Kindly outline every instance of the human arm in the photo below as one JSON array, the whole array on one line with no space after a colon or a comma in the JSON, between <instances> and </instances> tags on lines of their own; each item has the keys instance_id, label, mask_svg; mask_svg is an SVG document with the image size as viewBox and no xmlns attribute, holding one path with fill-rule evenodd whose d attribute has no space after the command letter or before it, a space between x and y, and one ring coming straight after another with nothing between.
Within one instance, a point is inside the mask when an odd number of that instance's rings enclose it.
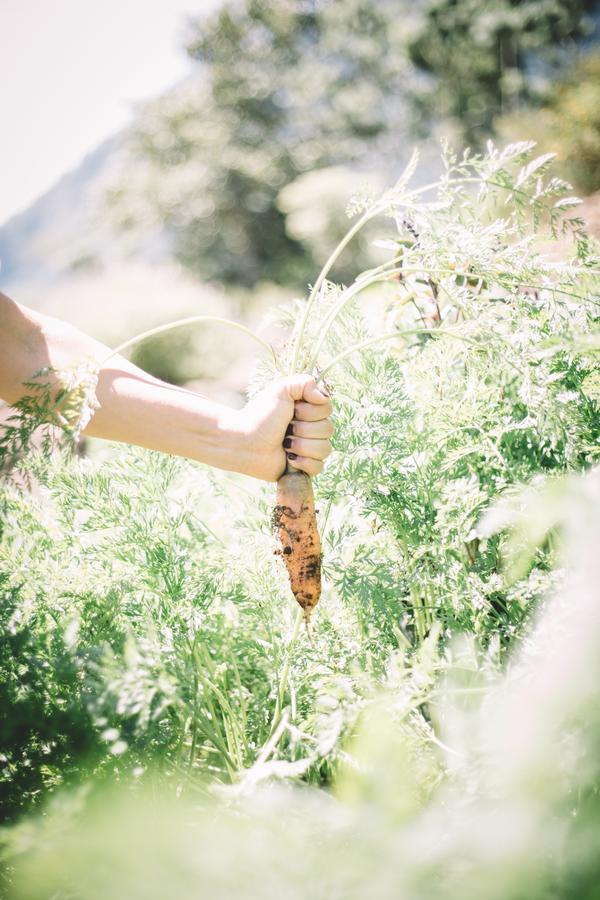
<instances>
[{"instance_id":1,"label":"human arm","mask_svg":"<svg viewBox=\"0 0 600 900\"><path fill-rule=\"evenodd\" d=\"M286 453L282 445L285 439L292 466L313 475L319 472L331 448L329 441L333 430L329 419L331 404L308 374L275 380L239 411L209 400L191 391L162 382L116 354L106 362L111 352L109 348L68 324L26 308L0 293L0 397L10 404L17 402L25 393L24 383L37 371L48 367L56 374L87 359L100 367L96 394L100 405L83 434L133 444L197 460L224 469L271 481L277 480L285 469ZM285 436L290 423L294 434Z\"/></svg>"}]
</instances>

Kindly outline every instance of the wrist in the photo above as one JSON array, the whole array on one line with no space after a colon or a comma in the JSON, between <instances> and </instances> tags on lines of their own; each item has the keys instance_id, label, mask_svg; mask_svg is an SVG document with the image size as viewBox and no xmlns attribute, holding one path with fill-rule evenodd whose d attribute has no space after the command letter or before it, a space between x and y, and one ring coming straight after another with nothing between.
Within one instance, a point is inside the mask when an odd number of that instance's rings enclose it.
<instances>
[{"instance_id":1,"label":"wrist","mask_svg":"<svg viewBox=\"0 0 600 900\"><path fill-rule=\"evenodd\" d=\"M235 409L228 407L221 407L217 425L216 446L221 459L219 467L232 471L247 474L250 458L250 447L249 434L246 419L242 410Z\"/></svg>"},{"instance_id":2,"label":"wrist","mask_svg":"<svg viewBox=\"0 0 600 900\"><path fill-rule=\"evenodd\" d=\"M193 415L192 430L185 436L186 448L181 454L224 470L238 472L244 474L251 474L252 463L247 423L242 410L238 410L209 401L200 400Z\"/></svg>"}]
</instances>

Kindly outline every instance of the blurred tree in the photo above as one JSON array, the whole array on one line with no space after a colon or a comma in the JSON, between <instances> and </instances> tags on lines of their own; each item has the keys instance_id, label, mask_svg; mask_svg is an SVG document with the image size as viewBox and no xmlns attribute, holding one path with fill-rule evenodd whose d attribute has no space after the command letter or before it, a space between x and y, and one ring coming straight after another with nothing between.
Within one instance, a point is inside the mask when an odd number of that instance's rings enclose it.
<instances>
[{"instance_id":1,"label":"blurred tree","mask_svg":"<svg viewBox=\"0 0 600 900\"><path fill-rule=\"evenodd\" d=\"M407 44L410 58L417 67L430 76L410 98L423 121L430 117L450 117L458 121L466 142L477 145L483 134L491 132L495 116L525 102L542 100L551 88L547 74L564 61L566 52L574 47L576 39L592 31L593 25L587 14L597 6L596 0L430 0L424 4L424 14ZM546 63L546 77L541 76L540 63Z\"/></svg>"},{"instance_id":2,"label":"blurred tree","mask_svg":"<svg viewBox=\"0 0 600 900\"><path fill-rule=\"evenodd\" d=\"M398 166L406 120L404 93L410 72L402 48L404 41L403 9L408 15L406 0L345 0L344 4L323 0L233 0L210 17L194 23L187 51L200 63L195 76L145 110L133 137L133 153L146 163L129 169L120 189L113 192L124 225L155 215L174 235L177 258L202 277L251 285L262 279L303 286L314 275L315 265L309 248L285 228L285 213L277 203L280 190L305 172L345 162L361 170L372 163L365 152L375 153L378 140L395 142L393 161ZM349 183L346 200L356 185Z\"/></svg>"},{"instance_id":3,"label":"blurred tree","mask_svg":"<svg viewBox=\"0 0 600 900\"><path fill-rule=\"evenodd\" d=\"M585 195L600 190L600 54L595 53L579 60L554 87L544 106L538 110L523 109L502 117L496 123L496 130L502 138L508 141L528 139L536 140L541 152L557 152L557 162L563 174Z\"/></svg>"},{"instance_id":4,"label":"blurred tree","mask_svg":"<svg viewBox=\"0 0 600 900\"><path fill-rule=\"evenodd\" d=\"M540 85L529 70L532 53L548 57L585 30L585 13L593 0L427 0L417 3L405 0L227 0L218 11L191 24L187 51L199 64L193 77L143 111L132 139L133 162L113 196L122 223L160 222L174 238L174 251L179 260L200 277L251 286L260 281L275 281L303 289L318 267L321 233L306 240L286 218L289 197L281 202L281 190L316 169L380 170L386 182L400 165L417 119L430 128L441 115L457 119L471 143L487 134L498 111L535 94ZM338 267L333 277L344 281L349 271ZM348 183L347 199L355 185Z\"/></svg>"}]
</instances>

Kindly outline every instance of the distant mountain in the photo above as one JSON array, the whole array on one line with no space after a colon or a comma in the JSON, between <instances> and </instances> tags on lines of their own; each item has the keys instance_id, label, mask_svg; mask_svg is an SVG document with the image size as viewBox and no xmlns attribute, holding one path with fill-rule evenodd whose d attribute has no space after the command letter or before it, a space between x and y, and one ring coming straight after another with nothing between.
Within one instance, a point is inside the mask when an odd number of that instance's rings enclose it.
<instances>
[{"instance_id":1,"label":"distant mountain","mask_svg":"<svg viewBox=\"0 0 600 900\"><path fill-rule=\"evenodd\" d=\"M124 139L120 134L105 141L86 157L77 168L67 173L47 192L40 197L26 210L8 220L0 229L0 285L8 290L16 285L30 284L45 285L51 284L78 263L78 257L86 254L86 246L90 246L90 232L93 236L92 246L101 243L101 235L91 232L94 207L107 177L119 154Z\"/></svg>"}]
</instances>

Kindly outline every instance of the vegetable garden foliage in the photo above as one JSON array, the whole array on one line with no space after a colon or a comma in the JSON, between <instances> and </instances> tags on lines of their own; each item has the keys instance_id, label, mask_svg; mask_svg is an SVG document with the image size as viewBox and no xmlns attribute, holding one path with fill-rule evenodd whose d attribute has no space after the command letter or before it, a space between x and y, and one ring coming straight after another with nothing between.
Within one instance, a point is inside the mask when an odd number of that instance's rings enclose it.
<instances>
[{"instance_id":1,"label":"vegetable garden foliage","mask_svg":"<svg viewBox=\"0 0 600 900\"><path fill-rule=\"evenodd\" d=\"M270 775L329 783L352 756L350 738L361 715L384 695L416 780L410 804L420 804L439 783L455 777L436 749L440 738L431 704L452 658L452 638L465 632L482 648L482 672L498 668L541 597L563 579L554 519L513 547L520 564L504 566L507 531L488 512L500 498L518 507L520 486L589 469L597 460L600 443L598 343L598 262L563 182L548 175L549 158L532 159L532 144L519 144L475 156L444 151L445 176L433 186L410 189L416 156L394 187L380 198L353 198L354 231L379 217L390 260L344 287L328 282L326 265L306 301L297 301L276 314L292 334L257 370L255 385L281 371L317 369L332 389L337 429L334 455L315 484L324 549L324 590L310 637L302 630L282 564L273 554L272 489L173 458L124 448L96 460L28 457L20 465L37 476L37 489L28 493L7 482L2 489L1 583L3 598L1 790L4 816L15 817L60 783L88 776L164 780L180 789L233 782L241 790ZM564 230L573 235L574 256L562 263L549 261L554 237Z\"/></svg>"},{"instance_id":2,"label":"vegetable garden foliage","mask_svg":"<svg viewBox=\"0 0 600 900\"><path fill-rule=\"evenodd\" d=\"M232 898L359 898L433 900L539 900L596 897L599 871L599 660L600 627L599 602L600 480L598 470L530 490L526 516L513 509L513 522L528 532L550 522L544 510L553 498L561 504L553 521L561 523L570 570L565 584L542 608L505 674L495 676L492 665L466 639L445 648L443 678L432 692L427 675L436 656L433 646L422 645L412 684L389 680L393 689L364 706L331 792L292 785L257 785L260 775L281 773L283 763L261 761L235 786L219 789L216 797L177 797L155 783L144 790L74 790L59 792L40 816L31 816L3 833L4 855L12 869L10 900L78 897L83 900L172 897L193 900L200 895L222 900ZM435 723L436 745L414 757L415 722L408 712L420 698L425 700ZM442 790L422 795L432 752L448 766Z\"/></svg>"}]
</instances>

